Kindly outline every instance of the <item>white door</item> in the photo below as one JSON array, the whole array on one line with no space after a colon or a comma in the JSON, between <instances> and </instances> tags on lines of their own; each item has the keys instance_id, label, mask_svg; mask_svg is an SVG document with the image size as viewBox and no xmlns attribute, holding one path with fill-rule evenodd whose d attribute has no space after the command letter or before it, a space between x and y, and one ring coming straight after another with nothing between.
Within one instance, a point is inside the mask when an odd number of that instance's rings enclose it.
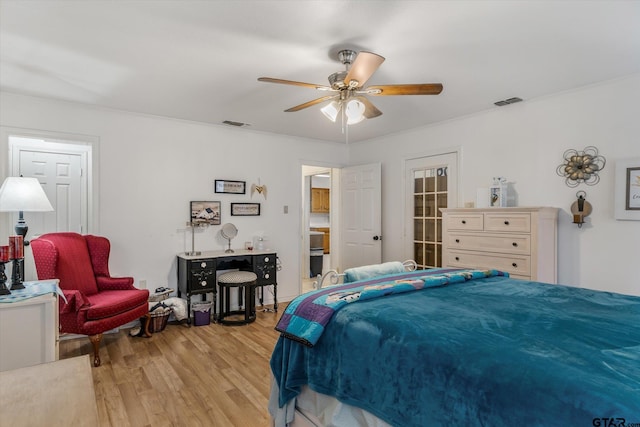
<instances>
[{"instance_id":1,"label":"white door","mask_svg":"<svg viewBox=\"0 0 640 427\"><path fill-rule=\"evenodd\" d=\"M341 169L341 218L340 222L341 256L341 266L343 270L352 267L380 263L382 258L381 253L382 246L381 237L381 163L376 163L345 168Z\"/></svg>"},{"instance_id":2,"label":"white door","mask_svg":"<svg viewBox=\"0 0 640 427\"><path fill-rule=\"evenodd\" d=\"M92 149L91 144L67 142L45 138L40 138L17 136L9 136L9 146L11 154L11 168L13 176L37 177L40 182L55 211L46 213L24 212L25 218L29 228L27 237L28 241L38 235L50 232L72 231L82 233L89 233L89 179L91 175L88 167Z\"/></svg>"},{"instance_id":3,"label":"white door","mask_svg":"<svg viewBox=\"0 0 640 427\"><path fill-rule=\"evenodd\" d=\"M80 233L84 231L83 226L87 220L82 218L86 215L86 210L83 206L81 194L82 186L82 157L78 154L64 154L36 151L21 150L19 154L19 174L26 177L36 177L40 182L54 209L52 213L31 213L25 212L25 219L29 227L29 233L31 237L49 232L74 231Z\"/></svg>"},{"instance_id":4,"label":"white door","mask_svg":"<svg viewBox=\"0 0 640 427\"><path fill-rule=\"evenodd\" d=\"M457 207L458 157L457 152L449 153L406 160L405 167L406 174L405 179L405 210L406 214L405 223L405 257L416 261L419 268L427 268L440 267L442 263L442 214L439 208Z\"/></svg>"}]
</instances>

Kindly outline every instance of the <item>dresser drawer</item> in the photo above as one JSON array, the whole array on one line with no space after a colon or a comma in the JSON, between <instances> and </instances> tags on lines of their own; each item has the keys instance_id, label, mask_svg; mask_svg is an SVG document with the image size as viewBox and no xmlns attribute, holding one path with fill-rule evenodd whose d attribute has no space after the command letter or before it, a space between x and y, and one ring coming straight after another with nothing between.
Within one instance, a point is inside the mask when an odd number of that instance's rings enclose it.
<instances>
[{"instance_id":1,"label":"dresser drawer","mask_svg":"<svg viewBox=\"0 0 640 427\"><path fill-rule=\"evenodd\" d=\"M483 234L477 233L475 234L452 232L447 236L446 235L444 244L450 249L456 249L473 250L511 254L530 255L531 241L530 235L523 235Z\"/></svg>"},{"instance_id":2,"label":"dresser drawer","mask_svg":"<svg viewBox=\"0 0 640 427\"><path fill-rule=\"evenodd\" d=\"M504 255L492 255L480 253L451 250L446 253L445 266L454 267L486 269L495 269L508 272L513 275L526 276L530 276L531 272L530 267L530 257L522 255L502 256Z\"/></svg>"},{"instance_id":3,"label":"dresser drawer","mask_svg":"<svg viewBox=\"0 0 640 427\"><path fill-rule=\"evenodd\" d=\"M483 231L483 216L480 212L479 214L459 214L449 215L447 224L450 230L460 230Z\"/></svg>"},{"instance_id":4,"label":"dresser drawer","mask_svg":"<svg viewBox=\"0 0 640 427\"><path fill-rule=\"evenodd\" d=\"M524 232L530 232L531 228L531 219L530 214L526 213L522 214L508 213L486 213L484 220L484 230L487 231Z\"/></svg>"}]
</instances>

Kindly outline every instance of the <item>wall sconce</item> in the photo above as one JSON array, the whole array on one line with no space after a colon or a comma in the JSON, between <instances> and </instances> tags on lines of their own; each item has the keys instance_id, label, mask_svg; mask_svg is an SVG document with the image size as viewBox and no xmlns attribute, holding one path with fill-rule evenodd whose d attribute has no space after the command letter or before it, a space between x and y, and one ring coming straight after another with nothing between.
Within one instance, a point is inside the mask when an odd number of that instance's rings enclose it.
<instances>
[{"instance_id":1,"label":"wall sconce","mask_svg":"<svg viewBox=\"0 0 640 427\"><path fill-rule=\"evenodd\" d=\"M571 206L571 211L573 215L573 223L577 224L579 228L581 228L585 217L589 216L592 211L592 206L586 199L586 192L582 191L578 191L576 194L577 199Z\"/></svg>"}]
</instances>

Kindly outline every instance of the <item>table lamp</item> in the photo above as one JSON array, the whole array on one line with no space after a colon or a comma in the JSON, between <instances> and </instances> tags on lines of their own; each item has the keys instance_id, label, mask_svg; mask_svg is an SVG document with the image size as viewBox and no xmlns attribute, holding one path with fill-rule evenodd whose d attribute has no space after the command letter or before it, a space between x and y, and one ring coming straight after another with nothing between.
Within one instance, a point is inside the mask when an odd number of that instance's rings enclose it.
<instances>
[{"instance_id":1,"label":"table lamp","mask_svg":"<svg viewBox=\"0 0 640 427\"><path fill-rule=\"evenodd\" d=\"M0 188L0 212L19 212L19 218L15 228L16 234L22 237L18 240L21 244L21 248L16 248L16 253L23 254L24 245L29 244L26 238L28 227L24 219L23 212L46 212L54 210L37 178L29 177L7 177ZM14 285L11 287L18 289L22 286L21 282L24 275L23 257L19 256L13 261L16 263L14 271Z\"/></svg>"}]
</instances>

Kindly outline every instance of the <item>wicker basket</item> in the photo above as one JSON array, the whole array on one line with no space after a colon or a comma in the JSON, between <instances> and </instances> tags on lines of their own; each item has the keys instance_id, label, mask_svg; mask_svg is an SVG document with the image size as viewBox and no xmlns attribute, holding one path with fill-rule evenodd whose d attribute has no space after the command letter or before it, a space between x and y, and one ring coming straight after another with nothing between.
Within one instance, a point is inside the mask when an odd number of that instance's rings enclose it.
<instances>
[{"instance_id":1,"label":"wicker basket","mask_svg":"<svg viewBox=\"0 0 640 427\"><path fill-rule=\"evenodd\" d=\"M159 309L154 311L150 313L150 317L149 332L154 333L161 332L166 326L169 318L173 310L169 308L164 310Z\"/></svg>"},{"instance_id":2,"label":"wicker basket","mask_svg":"<svg viewBox=\"0 0 640 427\"><path fill-rule=\"evenodd\" d=\"M169 308L163 309L157 309L150 313L150 318L149 333L156 333L162 331L166 326L169 318L173 311L173 310ZM168 296L175 290L167 288L165 291L159 292L154 293L149 295L149 302L160 302L168 298Z\"/></svg>"}]
</instances>

